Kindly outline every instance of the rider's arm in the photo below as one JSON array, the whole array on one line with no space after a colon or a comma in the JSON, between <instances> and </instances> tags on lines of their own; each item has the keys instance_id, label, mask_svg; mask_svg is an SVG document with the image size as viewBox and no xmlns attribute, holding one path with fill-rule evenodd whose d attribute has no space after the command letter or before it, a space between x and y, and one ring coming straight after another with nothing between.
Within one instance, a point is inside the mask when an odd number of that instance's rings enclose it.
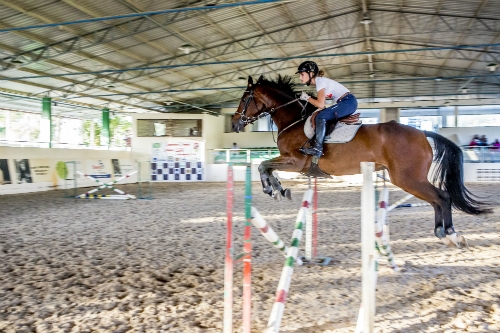
<instances>
[{"instance_id":1,"label":"rider's arm","mask_svg":"<svg viewBox=\"0 0 500 333\"><path fill-rule=\"evenodd\" d=\"M317 92L317 98L310 97L308 100L308 102L318 108L319 108L323 109L325 106L326 98L325 93L325 89L323 88Z\"/></svg>"}]
</instances>

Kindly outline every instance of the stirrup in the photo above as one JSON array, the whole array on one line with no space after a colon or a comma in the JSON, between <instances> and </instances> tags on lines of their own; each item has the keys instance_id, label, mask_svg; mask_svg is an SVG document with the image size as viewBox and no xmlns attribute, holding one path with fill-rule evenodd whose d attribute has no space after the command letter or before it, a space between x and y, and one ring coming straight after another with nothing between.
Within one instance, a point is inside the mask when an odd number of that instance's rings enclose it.
<instances>
[{"instance_id":1,"label":"stirrup","mask_svg":"<svg viewBox=\"0 0 500 333\"><path fill-rule=\"evenodd\" d=\"M323 151L314 147L309 147L311 148L303 148L302 150L305 154L314 156L318 153L321 153L320 157L322 154L323 156Z\"/></svg>"}]
</instances>

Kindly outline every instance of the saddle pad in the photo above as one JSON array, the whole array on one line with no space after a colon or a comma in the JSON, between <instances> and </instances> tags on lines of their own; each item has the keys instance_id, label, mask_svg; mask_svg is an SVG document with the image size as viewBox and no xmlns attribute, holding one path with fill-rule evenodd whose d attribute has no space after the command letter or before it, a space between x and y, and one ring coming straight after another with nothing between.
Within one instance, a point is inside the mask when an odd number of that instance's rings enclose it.
<instances>
[{"instance_id":1,"label":"saddle pad","mask_svg":"<svg viewBox=\"0 0 500 333\"><path fill-rule=\"evenodd\" d=\"M361 125L361 122L352 124L347 124L340 122L338 122L335 127L331 135L325 137L324 143L346 143L352 140ZM308 117L305 123L304 128L304 132L306 136L310 139L314 137L315 133L314 129L313 129L311 121L311 117Z\"/></svg>"},{"instance_id":2,"label":"saddle pad","mask_svg":"<svg viewBox=\"0 0 500 333\"><path fill-rule=\"evenodd\" d=\"M361 127L362 123L347 124L340 122L338 122L335 127L335 128L330 136L326 136L323 143L346 143L352 140L360 127Z\"/></svg>"}]
</instances>

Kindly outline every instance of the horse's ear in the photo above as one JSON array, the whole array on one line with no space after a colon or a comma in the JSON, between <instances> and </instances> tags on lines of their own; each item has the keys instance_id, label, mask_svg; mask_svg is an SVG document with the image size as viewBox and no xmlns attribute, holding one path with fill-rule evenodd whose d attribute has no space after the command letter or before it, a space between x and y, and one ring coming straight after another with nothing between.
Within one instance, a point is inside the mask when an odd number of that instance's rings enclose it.
<instances>
[{"instance_id":1,"label":"horse's ear","mask_svg":"<svg viewBox=\"0 0 500 333\"><path fill-rule=\"evenodd\" d=\"M248 85L250 88L253 84L253 80L251 76L249 76L248 79Z\"/></svg>"}]
</instances>

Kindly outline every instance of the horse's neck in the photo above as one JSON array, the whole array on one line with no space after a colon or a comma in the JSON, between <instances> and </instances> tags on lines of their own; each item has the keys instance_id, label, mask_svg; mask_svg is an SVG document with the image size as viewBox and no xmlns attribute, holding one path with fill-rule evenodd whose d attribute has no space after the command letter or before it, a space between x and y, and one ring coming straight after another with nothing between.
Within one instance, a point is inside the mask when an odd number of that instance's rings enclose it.
<instances>
[{"instance_id":1,"label":"horse's neck","mask_svg":"<svg viewBox=\"0 0 500 333\"><path fill-rule=\"evenodd\" d=\"M289 105L279 108L281 106L291 101L284 98L277 98L274 103L273 108L278 108L271 116L272 119L276 125L279 131L285 128L297 120L301 119L300 112L301 114L301 108L297 102L292 103Z\"/></svg>"}]
</instances>

